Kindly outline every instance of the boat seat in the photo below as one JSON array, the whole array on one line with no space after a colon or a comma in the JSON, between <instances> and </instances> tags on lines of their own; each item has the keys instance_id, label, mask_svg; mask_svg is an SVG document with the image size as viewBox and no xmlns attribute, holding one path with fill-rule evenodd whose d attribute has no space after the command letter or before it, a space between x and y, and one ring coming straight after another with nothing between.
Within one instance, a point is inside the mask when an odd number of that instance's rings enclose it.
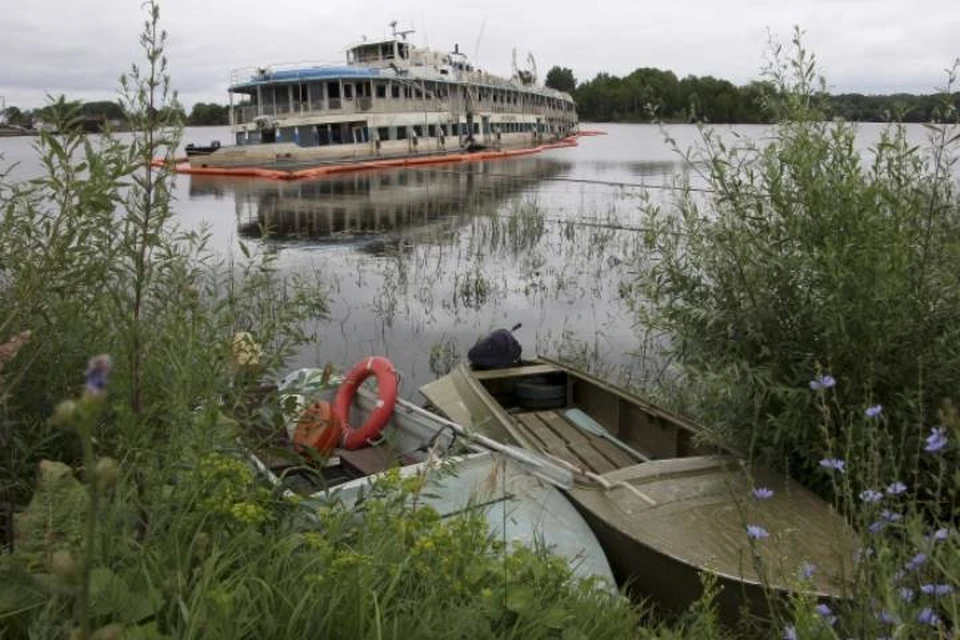
<instances>
[{"instance_id":1,"label":"boat seat","mask_svg":"<svg viewBox=\"0 0 960 640\"><path fill-rule=\"evenodd\" d=\"M341 464L349 467L362 475L367 476L379 473L399 464L395 450L383 443L379 446L369 446L355 450L337 449L335 455L339 456Z\"/></svg>"}]
</instances>

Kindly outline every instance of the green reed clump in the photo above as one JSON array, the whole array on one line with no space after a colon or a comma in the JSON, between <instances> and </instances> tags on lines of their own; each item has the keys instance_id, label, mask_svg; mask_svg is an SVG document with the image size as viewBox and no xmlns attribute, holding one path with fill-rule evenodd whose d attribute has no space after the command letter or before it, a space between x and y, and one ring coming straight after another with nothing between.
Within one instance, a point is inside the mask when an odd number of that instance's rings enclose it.
<instances>
[{"instance_id":1,"label":"green reed clump","mask_svg":"<svg viewBox=\"0 0 960 640\"><path fill-rule=\"evenodd\" d=\"M388 475L355 510L333 503L306 508L266 489L246 462L238 440L277 432L280 410L258 382L281 367L294 348L312 338L303 326L325 312L325 298L317 283L280 277L271 255L255 255L242 243L240 261L221 260L207 250L205 232L185 232L175 225L169 164L150 165L154 157L170 158L179 140L175 95L169 90L158 4L150 1L141 43L147 58L121 81L132 135L87 137L70 124L76 118L62 100L59 134L43 134L38 145L46 174L26 184L0 183L0 298L7 313L0 322L0 415L4 448L3 499L17 503L15 548L0 556L0 637L92 639L374 637L519 637L621 638L636 629L640 615L627 601L592 582L575 580L569 566L540 549L508 548L489 534L485 521L468 515L442 520L412 499L418 490Z\"/></svg>"},{"instance_id":2,"label":"green reed clump","mask_svg":"<svg viewBox=\"0 0 960 640\"><path fill-rule=\"evenodd\" d=\"M890 124L866 153L858 147L857 128L844 122L823 121L815 65L796 36L794 59L785 62L777 49L768 72L778 91L767 103L779 121L762 140L751 140L702 128L702 145L687 158L704 169L697 189L686 181L669 209L649 206L641 291L649 302L639 307L643 322L666 335L670 357L681 371L691 407L724 438L742 448L786 466L800 478L826 488L816 470L829 438L844 435L858 441L881 433L893 442L916 442L928 425L935 424L937 407L960 388L960 335L955 326L960 313L960 223L955 174L956 113L947 88L938 123L928 125L928 145L916 145L905 126ZM837 378L841 405L849 407L883 404L886 421L849 425L854 434L820 430L806 386L818 371L828 371ZM909 446L898 461L911 465Z\"/></svg>"}]
</instances>

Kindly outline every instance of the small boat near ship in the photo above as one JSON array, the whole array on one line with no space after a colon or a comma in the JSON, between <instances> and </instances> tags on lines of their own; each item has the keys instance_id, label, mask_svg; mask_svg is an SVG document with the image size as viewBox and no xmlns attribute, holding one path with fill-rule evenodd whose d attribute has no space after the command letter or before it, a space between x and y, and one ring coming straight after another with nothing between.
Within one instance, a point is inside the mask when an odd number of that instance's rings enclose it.
<instances>
[{"instance_id":1,"label":"small boat near ship","mask_svg":"<svg viewBox=\"0 0 960 640\"><path fill-rule=\"evenodd\" d=\"M454 157L470 151L532 149L573 136L579 128L576 107L571 95L539 85L532 55L527 69L514 68L509 78L488 73L473 66L457 45L449 52L415 46L407 37L414 31L398 31L394 21L390 37L358 43L347 50L346 64L318 64L273 65L233 71L230 84L230 124L234 144L189 157L191 168L293 168L325 164L361 163L380 159L425 156Z\"/></svg>"},{"instance_id":2,"label":"small boat near ship","mask_svg":"<svg viewBox=\"0 0 960 640\"><path fill-rule=\"evenodd\" d=\"M221 145L218 140L214 140L209 145L203 146L192 143L188 143L185 147L185 152L188 158L199 156L206 156L218 150Z\"/></svg>"},{"instance_id":3,"label":"small boat near ship","mask_svg":"<svg viewBox=\"0 0 960 640\"><path fill-rule=\"evenodd\" d=\"M355 504L375 479L393 467L403 476L426 476L429 488L418 496L420 503L432 506L444 518L472 509L483 513L492 534L509 541L519 541L531 548L541 545L567 560L577 577L598 577L615 590L615 583L610 566L593 532L557 487L573 483L569 472L538 456L467 432L462 427L399 398L392 404L382 383L376 393L355 384L348 412L351 419L364 426L359 429L345 428L341 438L305 425L305 412L341 397L338 381L319 369L302 369L289 374L279 385L283 405L294 409L287 425L288 441L304 447L309 440L319 466L307 464L300 456L260 450L251 453L251 463L278 489L303 498L301 504L327 503L335 499L348 506ZM379 418L386 420L372 441L359 431ZM384 359L369 359L362 367L386 367ZM350 373L340 386L351 383Z\"/></svg>"},{"instance_id":4,"label":"small boat near ship","mask_svg":"<svg viewBox=\"0 0 960 640\"><path fill-rule=\"evenodd\" d=\"M621 584L656 603L664 611L681 612L702 594L701 572L714 575L722 589L716 600L722 617L735 622L744 606L758 613L767 612L772 597L803 589L824 600L847 597L857 537L844 519L819 497L781 474L765 468L749 468L737 454L701 442L702 427L580 371L544 358L501 369L475 370L465 363L420 390L434 408L450 419L496 439L541 454L574 472L575 483L565 491L599 537ZM773 492L756 494L752 491L762 487Z\"/></svg>"}]
</instances>

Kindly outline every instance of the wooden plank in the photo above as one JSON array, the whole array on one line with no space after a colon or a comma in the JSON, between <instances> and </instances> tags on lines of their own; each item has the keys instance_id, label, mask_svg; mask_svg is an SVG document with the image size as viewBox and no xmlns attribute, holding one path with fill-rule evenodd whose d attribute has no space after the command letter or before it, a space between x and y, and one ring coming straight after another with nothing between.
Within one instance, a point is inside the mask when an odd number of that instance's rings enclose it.
<instances>
[{"instance_id":1,"label":"wooden plank","mask_svg":"<svg viewBox=\"0 0 960 640\"><path fill-rule=\"evenodd\" d=\"M593 465L588 457L583 456L576 448L570 447L566 441L555 433L536 413L525 413L515 415L518 422L534 439L543 443L545 451L555 456L578 466L585 467L594 472L599 472Z\"/></svg>"},{"instance_id":2,"label":"wooden plank","mask_svg":"<svg viewBox=\"0 0 960 640\"><path fill-rule=\"evenodd\" d=\"M559 415L554 411L543 411L536 414L540 419L544 421L551 430L566 441L574 452L586 462L593 472L603 474L618 468L598 450L594 446L592 441L597 437L582 432Z\"/></svg>"},{"instance_id":3,"label":"wooden plank","mask_svg":"<svg viewBox=\"0 0 960 640\"><path fill-rule=\"evenodd\" d=\"M481 380L499 378L507 378L524 376L539 375L558 371L557 367L551 364L536 364L530 365L499 369L481 370L472 370L470 373L474 379Z\"/></svg>"},{"instance_id":4,"label":"wooden plank","mask_svg":"<svg viewBox=\"0 0 960 640\"><path fill-rule=\"evenodd\" d=\"M556 410L555 412L557 419L561 420L571 426L580 436L586 440L597 450L617 469L636 464L642 461L635 459L629 454L607 440L603 438L585 432L574 425L570 420L565 417L564 410Z\"/></svg>"}]
</instances>

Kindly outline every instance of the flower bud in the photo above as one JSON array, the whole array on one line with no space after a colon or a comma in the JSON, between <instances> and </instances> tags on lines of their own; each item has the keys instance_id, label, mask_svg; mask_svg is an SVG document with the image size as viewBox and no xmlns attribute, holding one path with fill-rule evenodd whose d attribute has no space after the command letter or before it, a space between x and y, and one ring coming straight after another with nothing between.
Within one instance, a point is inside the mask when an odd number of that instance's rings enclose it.
<instances>
[{"instance_id":1,"label":"flower bud","mask_svg":"<svg viewBox=\"0 0 960 640\"><path fill-rule=\"evenodd\" d=\"M119 466L116 460L110 457L104 457L99 459L96 463L93 476L98 488L104 490L111 488L116 484L120 474Z\"/></svg>"},{"instance_id":2,"label":"flower bud","mask_svg":"<svg viewBox=\"0 0 960 640\"><path fill-rule=\"evenodd\" d=\"M92 635L90 640L121 640L123 633L123 628L121 624L117 623L111 623L95 631Z\"/></svg>"},{"instance_id":3,"label":"flower bud","mask_svg":"<svg viewBox=\"0 0 960 640\"><path fill-rule=\"evenodd\" d=\"M52 556L50 564L51 573L67 581L73 581L80 576L80 564L72 555L68 550L57 550Z\"/></svg>"},{"instance_id":4,"label":"flower bud","mask_svg":"<svg viewBox=\"0 0 960 640\"><path fill-rule=\"evenodd\" d=\"M51 418L51 422L57 426L69 426L75 420L77 413L77 404L72 400L64 400L57 405Z\"/></svg>"}]
</instances>

